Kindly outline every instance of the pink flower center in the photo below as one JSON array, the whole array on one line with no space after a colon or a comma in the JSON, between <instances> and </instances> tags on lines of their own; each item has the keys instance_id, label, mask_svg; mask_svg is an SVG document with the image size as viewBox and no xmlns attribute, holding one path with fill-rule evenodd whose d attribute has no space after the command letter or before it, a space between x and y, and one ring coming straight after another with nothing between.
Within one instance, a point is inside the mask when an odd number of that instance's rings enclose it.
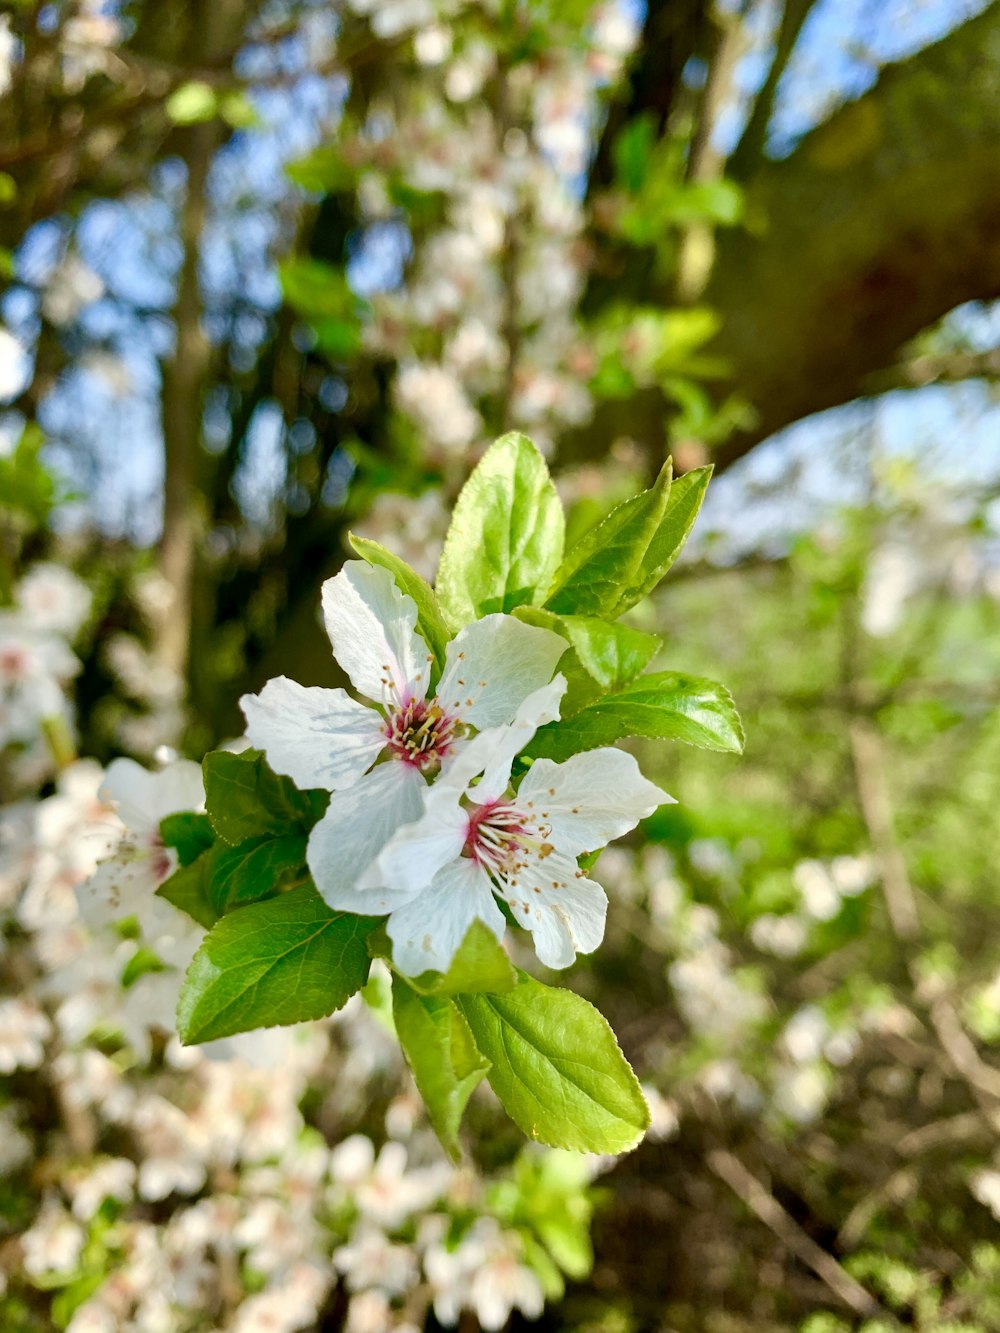
<instances>
[{"instance_id":1,"label":"pink flower center","mask_svg":"<svg viewBox=\"0 0 1000 1333\"><path fill-rule=\"evenodd\" d=\"M550 830L528 813L503 800L497 800L481 805L470 804L467 811L468 821L465 841L462 854L484 868L492 876L512 876L526 868L532 858L545 859L553 850L552 844L546 841Z\"/></svg>"},{"instance_id":2,"label":"pink flower center","mask_svg":"<svg viewBox=\"0 0 1000 1333\"><path fill-rule=\"evenodd\" d=\"M456 739L457 719L448 714L436 703L421 699L411 699L401 705L391 708L384 727L390 752L396 757L423 772L439 764L449 753Z\"/></svg>"},{"instance_id":3,"label":"pink flower center","mask_svg":"<svg viewBox=\"0 0 1000 1333\"><path fill-rule=\"evenodd\" d=\"M0 675L12 680L20 679L27 674L28 664L28 654L16 644L0 649Z\"/></svg>"}]
</instances>

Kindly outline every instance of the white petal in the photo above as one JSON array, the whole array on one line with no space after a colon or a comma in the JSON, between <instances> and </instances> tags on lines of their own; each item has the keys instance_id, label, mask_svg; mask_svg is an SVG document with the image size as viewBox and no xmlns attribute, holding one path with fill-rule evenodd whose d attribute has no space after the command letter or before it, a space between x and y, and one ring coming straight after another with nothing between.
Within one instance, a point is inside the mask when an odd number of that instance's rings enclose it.
<instances>
[{"instance_id":1,"label":"white petal","mask_svg":"<svg viewBox=\"0 0 1000 1333\"><path fill-rule=\"evenodd\" d=\"M533 803L534 811L551 829L550 839L564 854L574 857L585 851L595 850L630 830L662 804L673 803L673 799L643 777L633 755L608 746L579 754L560 764L544 759L535 760L519 788L518 805Z\"/></svg>"},{"instance_id":2,"label":"white petal","mask_svg":"<svg viewBox=\"0 0 1000 1333\"><path fill-rule=\"evenodd\" d=\"M108 768L98 794L102 801L116 803L119 816L130 831L136 833L151 833L157 830L162 819L168 814L203 809L205 796L202 773L199 765L187 760L176 761L160 771L147 770L131 759L121 758L113 761Z\"/></svg>"},{"instance_id":3,"label":"white petal","mask_svg":"<svg viewBox=\"0 0 1000 1333\"><path fill-rule=\"evenodd\" d=\"M393 960L396 967L407 975L416 976L427 970L446 972L473 921L477 918L485 923L499 940L503 937L505 926L504 916L494 900L489 880L485 873L470 860L459 859L442 869L427 888L408 904L392 913L387 921L387 931L393 943Z\"/></svg>"},{"instance_id":4,"label":"white petal","mask_svg":"<svg viewBox=\"0 0 1000 1333\"><path fill-rule=\"evenodd\" d=\"M247 736L254 747L263 750L273 771L290 777L301 789L320 788L335 791L352 786L374 761L386 743L382 719L376 711L353 700L344 690L303 686L282 676L269 681L258 695L244 695L239 701L247 720Z\"/></svg>"},{"instance_id":5,"label":"white petal","mask_svg":"<svg viewBox=\"0 0 1000 1333\"><path fill-rule=\"evenodd\" d=\"M480 730L510 723L524 699L550 681L559 659L568 648L567 642L554 632L525 624L506 614L492 614L466 626L447 647L445 669L437 690L437 701Z\"/></svg>"},{"instance_id":6,"label":"white petal","mask_svg":"<svg viewBox=\"0 0 1000 1333\"><path fill-rule=\"evenodd\" d=\"M412 599L400 591L387 570L358 561L348 561L337 575L323 583L322 602L325 625L337 660L359 692L378 703L386 703L394 696L397 701L425 697L431 659L423 639L416 633L417 607Z\"/></svg>"},{"instance_id":7,"label":"white petal","mask_svg":"<svg viewBox=\"0 0 1000 1333\"><path fill-rule=\"evenodd\" d=\"M414 822L402 826L385 846L367 879L372 882L377 881L389 889L411 896L425 889L444 866L460 857L468 829L468 816L460 805L461 789L439 783L424 792L423 806Z\"/></svg>"},{"instance_id":8,"label":"white petal","mask_svg":"<svg viewBox=\"0 0 1000 1333\"><path fill-rule=\"evenodd\" d=\"M494 727L480 733L456 748L454 757L446 762L435 786L445 785L468 790L474 778L482 774L481 782L467 793L479 803L498 798L508 787L513 760L532 740L539 726L559 718L559 704L566 687L565 679L560 673L549 683L533 693L522 702L509 726Z\"/></svg>"},{"instance_id":9,"label":"white petal","mask_svg":"<svg viewBox=\"0 0 1000 1333\"><path fill-rule=\"evenodd\" d=\"M481 780L476 789L476 800L480 803L498 798L507 789L514 759L531 741L540 726L559 718L559 705L566 688L566 679L560 673L547 685L529 695L520 706L514 719L508 727L495 729L489 733L493 738Z\"/></svg>"},{"instance_id":10,"label":"white petal","mask_svg":"<svg viewBox=\"0 0 1000 1333\"><path fill-rule=\"evenodd\" d=\"M534 860L518 873L517 880L508 882L500 891L510 906L515 921L532 932L537 955L544 964L553 968L565 968L573 962L577 953L588 953L597 948L603 938L607 908L607 896L601 886L580 873L574 859L555 851L543 860Z\"/></svg>"},{"instance_id":11,"label":"white petal","mask_svg":"<svg viewBox=\"0 0 1000 1333\"><path fill-rule=\"evenodd\" d=\"M307 863L321 896L335 910L354 912L363 915L381 915L410 900L410 892L398 893L379 887L361 888L359 882L394 832L402 825L416 820L421 812L425 784L417 770L399 760L390 760L363 777L350 790L333 793L327 812L311 831L307 848Z\"/></svg>"}]
</instances>

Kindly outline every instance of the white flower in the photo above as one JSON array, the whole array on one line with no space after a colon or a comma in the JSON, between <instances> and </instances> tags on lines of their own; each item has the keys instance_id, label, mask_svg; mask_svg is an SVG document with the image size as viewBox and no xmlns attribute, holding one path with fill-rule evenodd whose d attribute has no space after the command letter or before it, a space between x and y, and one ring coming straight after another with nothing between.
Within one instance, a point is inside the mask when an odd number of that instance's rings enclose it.
<instances>
[{"instance_id":1,"label":"white flower","mask_svg":"<svg viewBox=\"0 0 1000 1333\"><path fill-rule=\"evenodd\" d=\"M68 569L53 562L38 562L32 566L17 588L18 605L35 629L54 632L72 640L91 611L92 596L86 585Z\"/></svg>"},{"instance_id":2,"label":"white flower","mask_svg":"<svg viewBox=\"0 0 1000 1333\"><path fill-rule=\"evenodd\" d=\"M446 969L473 921L479 918L501 939L506 923L493 895L505 900L517 921L533 933L538 958L552 968L568 967L578 952L592 952L603 938L607 901L603 888L578 868L578 857L627 832L670 797L643 777L633 756L609 747L578 754L560 765L544 758L534 762L514 796L507 793L514 756L531 740L537 727L556 716L565 682L561 676L526 700L512 726L494 729L475 738L428 793L422 818L398 830L363 883L379 881L391 892L371 892L371 912L389 911L387 926L396 965L407 974Z\"/></svg>"},{"instance_id":3,"label":"white flower","mask_svg":"<svg viewBox=\"0 0 1000 1333\"><path fill-rule=\"evenodd\" d=\"M89 925L101 926L135 913L142 924L156 927L147 933L162 934L177 915L176 910L154 896L157 888L177 867L176 853L163 845L159 822L169 814L197 810L204 805L204 789L201 768L191 761L179 760L158 772L150 772L131 759L117 759L109 766L99 794L103 800L116 803L118 813L130 836L123 839L113 856L99 864L95 873L76 890L81 916Z\"/></svg>"},{"instance_id":4,"label":"white flower","mask_svg":"<svg viewBox=\"0 0 1000 1333\"><path fill-rule=\"evenodd\" d=\"M502 614L489 615L463 629L448 645L444 669L434 697L428 697L432 656L415 628L418 612L414 601L400 591L387 571L353 560L323 586L323 615L335 656L358 692L377 706L356 702L342 689L304 687L282 676L268 682L260 693L242 698L250 743L264 750L271 767L305 789L323 788L333 793L327 812L311 832L306 858L320 893L333 908L358 912L388 912L400 895L358 894L357 881L398 827L420 817L427 777L462 751L466 730L492 728L510 722L526 697L548 681L567 644L559 636ZM372 768L381 755L388 761Z\"/></svg>"},{"instance_id":5,"label":"white flower","mask_svg":"<svg viewBox=\"0 0 1000 1333\"><path fill-rule=\"evenodd\" d=\"M42 1064L45 1052L43 1043L51 1035L51 1024L46 1016L33 1000L23 997L15 997L0 1002L0 1074L9 1074L18 1068L36 1069Z\"/></svg>"}]
</instances>

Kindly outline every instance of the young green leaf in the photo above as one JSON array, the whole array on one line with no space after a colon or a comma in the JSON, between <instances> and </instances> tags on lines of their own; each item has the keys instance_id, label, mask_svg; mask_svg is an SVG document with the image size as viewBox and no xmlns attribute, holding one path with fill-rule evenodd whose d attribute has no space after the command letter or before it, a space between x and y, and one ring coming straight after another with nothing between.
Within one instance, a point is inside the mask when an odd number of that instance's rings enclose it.
<instances>
[{"instance_id":1,"label":"young green leaf","mask_svg":"<svg viewBox=\"0 0 1000 1333\"><path fill-rule=\"evenodd\" d=\"M238 754L222 751L213 751L206 755L203 764L208 817L217 836L233 846L250 838L269 835L273 837L309 830L320 816L328 798L327 794L319 791L301 792L288 778L275 774L268 766L261 751L247 750Z\"/></svg>"},{"instance_id":2,"label":"young green leaf","mask_svg":"<svg viewBox=\"0 0 1000 1333\"><path fill-rule=\"evenodd\" d=\"M214 843L214 835L207 815L190 812L180 812L165 816L160 823L160 832L164 846L174 848L177 852L180 865L185 868L191 864Z\"/></svg>"},{"instance_id":3,"label":"young green leaf","mask_svg":"<svg viewBox=\"0 0 1000 1333\"><path fill-rule=\"evenodd\" d=\"M477 1048L492 1064L488 1079L507 1112L527 1136L552 1146L587 1152L618 1153L635 1148L649 1124L649 1113L636 1077L621 1052L610 1026L595 1008L569 990L550 988L520 972L517 986L506 994L463 995L458 1001L472 1031Z\"/></svg>"},{"instance_id":4,"label":"young green leaf","mask_svg":"<svg viewBox=\"0 0 1000 1333\"><path fill-rule=\"evenodd\" d=\"M219 915L212 902L209 890L209 884L213 868L218 859L226 849L226 844L214 844L197 858L174 872L157 888L156 893L207 929L211 929Z\"/></svg>"},{"instance_id":5,"label":"young green leaf","mask_svg":"<svg viewBox=\"0 0 1000 1333\"><path fill-rule=\"evenodd\" d=\"M592 678L605 690L620 689L641 672L659 649L662 641L656 636L598 618L564 614L560 619L563 630L575 650L581 664Z\"/></svg>"},{"instance_id":6,"label":"young green leaf","mask_svg":"<svg viewBox=\"0 0 1000 1333\"><path fill-rule=\"evenodd\" d=\"M677 740L703 748L739 753L743 749L744 735L738 712L728 690L711 680L662 671L640 677L622 690L588 704L575 715L540 728L527 752L534 758L545 757L560 761L578 752L610 744L629 736Z\"/></svg>"},{"instance_id":7,"label":"young green leaf","mask_svg":"<svg viewBox=\"0 0 1000 1333\"><path fill-rule=\"evenodd\" d=\"M511 990L516 983L515 971L505 951L485 923L477 919L473 922L446 973L427 972L416 978L407 978L409 985L421 995L445 996L476 992L501 992Z\"/></svg>"},{"instance_id":8,"label":"young green leaf","mask_svg":"<svg viewBox=\"0 0 1000 1333\"><path fill-rule=\"evenodd\" d=\"M562 507L544 461L534 445L525 435L510 433L501 437L486 453L460 492L445 542L435 587L443 614L453 630L492 612L507 612L543 597L563 554L564 522Z\"/></svg>"},{"instance_id":9,"label":"young green leaf","mask_svg":"<svg viewBox=\"0 0 1000 1333\"><path fill-rule=\"evenodd\" d=\"M458 1130L468 1099L489 1068L489 1063L476 1048L468 1023L452 1000L444 997L420 995L399 976L394 976L392 986L393 1014L397 1035L419 1091L425 1103L432 1126L449 1155L456 1161L460 1155Z\"/></svg>"},{"instance_id":10,"label":"young green leaf","mask_svg":"<svg viewBox=\"0 0 1000 1333\"><path fill-rule=\"evenodd\" d=\"M637 580L619 603L618 614L648 595L667 573L687 541L703 502L713 470L710 465L689 471L673 482L666 509L642 559Z\"/></svg>"},{"instance_id":11,"label":"young green leaf","mask_svg":"<svg viewBox=\"0 0 1000 1333\"><path fill-rule=\"evenodd\" d=\"M671 487L671 464L668 459L652 488L626 500L586 533L570 548L556 573L544 604L555 613L614 617L623 591L636 581L644 558L666 509Z\"/></svg>"},{"instance_id":12,"label":"young green leaf","mask_svg":"<svg viewBox=\"0 0 1000 1333\"><path fill-rule=\"evenodd\" d=\"M418 609L417 627L434 656L439 669L443 668L449 632L432 588L410 566L379 543L349 533L349 541L359 556L373 566L380 566L388 570L400 590L412 598Z\"/></svg>"},{"instance_id":13,"label":"young green leaf","mask_svg":"<svg viewBox=\"0 0 1000 1333\"><path fill-rule=\"evenodd\" d=\"M703 500L713 470L709 467L692 470L671 483L670 465L668 461L653 487L626 501L580 539L566 555L545 604L551 610L564 615L573 613L615 619L652 591L673 564L689 536Z\"/></svg>"},{"instance_id":14,"label":"young green leaf","mask_svg":"<svg viewBox=\"0 0 1000 1333\"><path fill-rule=\"evenodd\" d=\"M212 905L221 914L274 895L296 880L307 877L305 858L307 835L300 833L274 838L265 837L247 840L233 847L226 847L215 861L209 877L208 890Z\"/></svg>"},{"instance_id":15,"label":"young green leaf","mask_svg":"<svg viewBox=\"0 0 1000 1333\"><path fill-rule=\"evenodd\" d=\"M364 984L371 966L365 939L376 923L373 919L331 911L311 885L306 885L228 915L217 921L193 959L181 991L177 1013L178 1033L185 1044L202 1042L266 1026L291 1023L323 1017L339 1008Z\"/></svg>"}]
</instances>

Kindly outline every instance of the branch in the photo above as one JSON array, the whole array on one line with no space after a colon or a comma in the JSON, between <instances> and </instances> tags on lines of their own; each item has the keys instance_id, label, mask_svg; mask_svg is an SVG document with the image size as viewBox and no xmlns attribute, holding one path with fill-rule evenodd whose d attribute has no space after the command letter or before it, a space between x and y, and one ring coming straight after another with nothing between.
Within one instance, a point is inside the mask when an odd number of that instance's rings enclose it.
<instances>
[{"instance_id":1,"label":"branch","mask_svg":"<svg viewBox=\"0 0 1000 1333\"><path fill-rule=\"evenodd\" d=\"M881 1308L875 1298L837 1262L835 1258L809 1237L773 1196L733 1154L723 1150L713 1150L707 1156L708 1166L780 1240L788 1250L815 1272L837 1298L855 1313L866 1316L881 1313Z\"/></svg>"}]
</instances>

